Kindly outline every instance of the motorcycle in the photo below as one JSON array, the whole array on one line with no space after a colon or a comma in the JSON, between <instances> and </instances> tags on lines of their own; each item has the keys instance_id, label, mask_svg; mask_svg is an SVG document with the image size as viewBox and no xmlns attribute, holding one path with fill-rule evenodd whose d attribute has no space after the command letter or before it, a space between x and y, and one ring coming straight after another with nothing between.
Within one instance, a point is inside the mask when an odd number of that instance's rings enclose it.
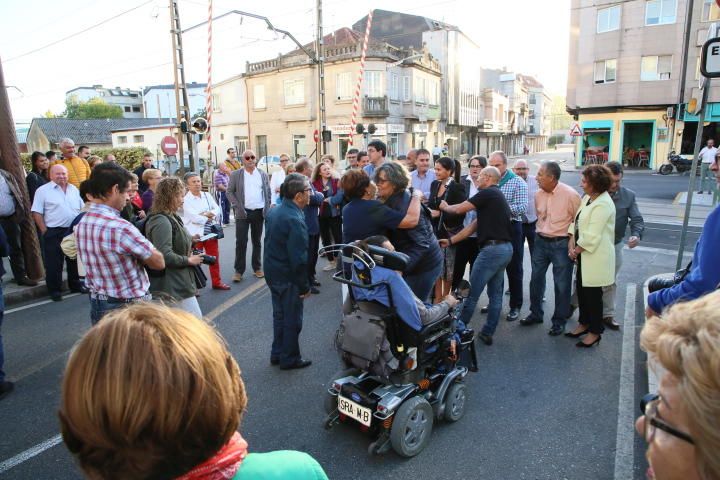
<instances>
[{"instance_id":1,"label":"motorcycle","mask_svg":"<svg viewBox=\"0 0 720 480\"><path fill-rule=\"evenodd\" d=\"M683 158L681 155L677 155L675 151L671 151L668 155L667 160L670 162L662 164L659 168L659 173L662 175L667 175L671 173L675 170L679 173L689 172L691 170L693 161L690 159Z\"/></svg>"}]
</instances>

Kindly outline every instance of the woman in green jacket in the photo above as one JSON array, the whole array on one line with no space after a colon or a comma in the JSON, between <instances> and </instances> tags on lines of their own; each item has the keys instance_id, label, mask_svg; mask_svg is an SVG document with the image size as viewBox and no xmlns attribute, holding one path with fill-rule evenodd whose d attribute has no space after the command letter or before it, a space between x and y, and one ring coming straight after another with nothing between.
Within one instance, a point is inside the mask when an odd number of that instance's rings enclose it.
<instances>
[{"instance_id":1,"label":"woman in green jacket","mask_svg":"<svg viewBox=\"0 0 720 480\"><path fill-rule=\"evenodd\" d=\"M582 172L581 185L585 193L574 221L569 228L570 239L569 246L569 257L577 263L576 283L579 305L579 324L575 330L564 335L573 338L586 337L576 343L577 347L591 347L599 343L604 329L603 323L602 288L614 282L615 251L614 247L615 205L607 192L612 182L612 173L605 165L590 165Z\"/></svg>"},{"instance_id":2,"label":"woman in green jacket","mask_svg":"<svg viewBox=\"0 0 720 480\"><path fill-rule=\"evenodd\" d=\"M280 451L250 454L248 444L237 430L247 406L246 392L237 363L228 351L222 338L210 325L183 311L152 303L144 303L113 311L85 334L72 351L65 372L59 416L64 441L88 479L119 480L131 479L226 480L328 480L322 468L310 455L295 451Z\"/></svg>"},{"instance_id":3,"label":"woman in green jacket","mask_svg":"<svg viewBox=\"0 0 720 480\"><path fill-rule=\"evenodd\" d=\"M145 224L145 235L164 256L166 268L161 272L149 271L150 291L154 298L162 299L167 303L202 318L202 313L196 298L196 286L194 272L194 266L202 264L202 256L192 254L192 239L185 229L182 220L176 213L182 206L185 193L185 188L180 178L168 177L158 183L150 213Z\"/></svg>"}]
</instances>

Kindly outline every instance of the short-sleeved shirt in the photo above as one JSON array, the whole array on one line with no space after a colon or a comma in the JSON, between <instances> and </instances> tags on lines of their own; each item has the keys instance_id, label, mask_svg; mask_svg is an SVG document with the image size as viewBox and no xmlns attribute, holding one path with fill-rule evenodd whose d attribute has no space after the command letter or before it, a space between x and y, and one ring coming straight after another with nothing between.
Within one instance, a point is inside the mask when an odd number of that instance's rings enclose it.
<instances>
[{"instance_id":1,"label":"short-sleeved shirt","mask_svg":"<svg viewBox=\"0 0 720 480\"><path fill-rule=\"evenodd\" d=\"M559 181L552 192L547 192L541 189L535 194L535 201L538 219L536 227L536 233L548 237L567 237L568 227L573 221L580 205L581 199L580 195L571 187Z\"/></svg>"},{"instance_id":2,"label":"short-sleeved shirt","mask_svg":"<svg viewBox=\"0 0 720 480\"><path fill-rule=\"evenodd\" d=\"M103 204L93 204L75 228L75 234L79 258L86 267L86 284L92 295L104 295L115 298L124 299L138 298L147 295L150 283L142 262L153 254L153 245L131 223L121 218L119 212L113 208Z\"/></svg>"},{"instance_id":3,"label":"short-sleeved shirt","mask_svg":"<svg viewBox=\"0 0 720 480\"><path fill-rule=\"evenodd\" d=\"M491 240L500 241L512 241L511 212L508 203L504 195L497 186L492 186L478 191L478 193L468 200L476 208L477 214L477 239L478 245L482 247L486 242Z\"/></svg>"},{"instance_id":4,"label":"short-sleeved shirt","mask_svg":"<svg viewBox=\"0 0 720 480\"><path fill-rule=\"evenodd\" d=\"M396 229L405 217L405 213L394 210L376 200L354 199L343 208L343 242L347 243L358 240L362 240L370 236L376 235L385 234L387 229Z\"/></svg>"},{"instance_id":5,"label":"short-sleeved shirt","mask_svg":"<svg viewBox=\"0 0 720 480\"><path fill-rule=\"evenodd\" d=\"M69 227L74 219L76 218L83 206L83 202L80 196L78 189L71 184L67 184L65 191L55 182L50 182L37 189L31 210L33 212L42 215L45 224L48 228L63 227Z\"/></svg>"}]
</instances>

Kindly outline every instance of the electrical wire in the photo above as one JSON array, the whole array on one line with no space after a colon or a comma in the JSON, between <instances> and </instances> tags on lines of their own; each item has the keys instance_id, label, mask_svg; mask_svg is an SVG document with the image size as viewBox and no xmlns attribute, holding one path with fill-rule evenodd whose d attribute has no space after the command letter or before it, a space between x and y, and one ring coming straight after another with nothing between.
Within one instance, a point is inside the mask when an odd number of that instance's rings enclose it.
<instances>
[{"instance_id":1,"label":"electrical wire","mask_svg":"<svg viewBox=\"0 0 720 480\"><path fill-rule=\"evenodd\" d=\"M26 52L6 60L5 63L33 54L46 49L50 47L77 36L77 32L69 35L42 46ZM154 3L155 0L148 0L148 1L120 13L114 16L103 20L84 29L85 32L91 30L131 12L151 3Z\"/></svg>"}]
</instances>

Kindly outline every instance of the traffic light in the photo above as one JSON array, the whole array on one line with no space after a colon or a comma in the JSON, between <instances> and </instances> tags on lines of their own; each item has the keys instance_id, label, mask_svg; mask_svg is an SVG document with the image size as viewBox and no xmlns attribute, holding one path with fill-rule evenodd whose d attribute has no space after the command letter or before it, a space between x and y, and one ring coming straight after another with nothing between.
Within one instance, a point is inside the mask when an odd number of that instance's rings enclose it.
<instances>
[{"instance_id":1,"label":"traffic light","mask_svg":"<svg viewBox=\"0 0 720 480\"><path fill-rule=\"evenodd\" d=\"M363 134L365 130L363 124L359 123L356 126L356 132L359 134Z\"/></svg>"},{"instance_id":2,"label":"traffic light","mask_svg":"<svg viewBox=\"0 0 720 480\"><path fill-rule=\"evenodd\" d=\"M368 132L369 134L373 134L375 133L377 129L374 123L372 123L368 125Z\"/></svg>"}]
</instances>

